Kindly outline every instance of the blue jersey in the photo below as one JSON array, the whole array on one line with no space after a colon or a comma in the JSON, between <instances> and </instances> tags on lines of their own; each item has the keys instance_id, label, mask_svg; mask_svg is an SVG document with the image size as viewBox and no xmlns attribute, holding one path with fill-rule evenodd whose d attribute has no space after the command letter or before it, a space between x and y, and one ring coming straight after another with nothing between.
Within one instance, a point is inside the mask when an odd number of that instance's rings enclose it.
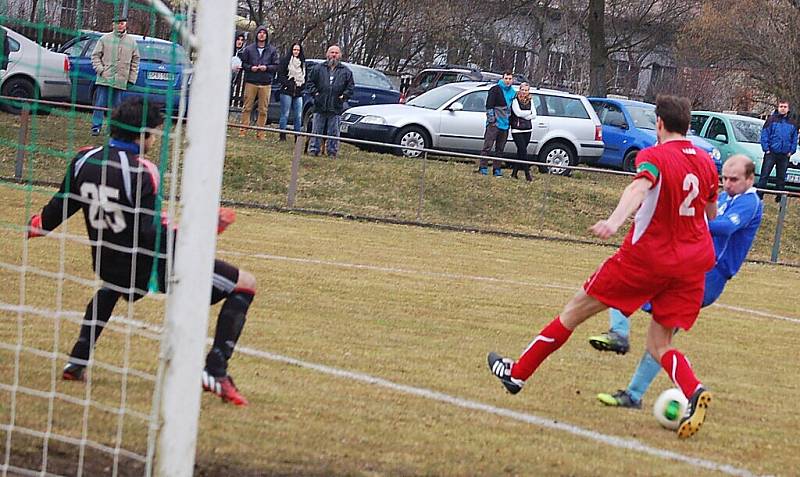
<instances>
[{"instance_id":1,"label":"blue jersey","mask_svg":"<svg viewBox=\"0 0 800 477\"><path fill-rule=\"evenodd\" d=\"M718 216L708 224L713 239L716 256L715 270L729 279L737 273L745 259L752 244L761 222L763 210L761 201L757 195L754 187L743 193L732 197L723 191L717 200Z\"/></svg>"}]
</instances>

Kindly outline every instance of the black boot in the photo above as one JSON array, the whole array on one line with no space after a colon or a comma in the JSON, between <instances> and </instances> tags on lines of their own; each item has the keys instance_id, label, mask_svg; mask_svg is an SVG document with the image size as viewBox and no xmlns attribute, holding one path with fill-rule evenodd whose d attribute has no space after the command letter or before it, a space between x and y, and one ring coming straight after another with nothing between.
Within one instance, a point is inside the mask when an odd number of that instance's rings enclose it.
<instances>
[{"instance_id":1,"label":"black boot","mask_svg":"<svg viewBox=\"0 0 800 477\"><path fill-rule=\"evenodd\" d=\"M286 134L284 133L279 133L279 141L281 142L285 142L286 140Z\"/></svg>"}]
</instances>

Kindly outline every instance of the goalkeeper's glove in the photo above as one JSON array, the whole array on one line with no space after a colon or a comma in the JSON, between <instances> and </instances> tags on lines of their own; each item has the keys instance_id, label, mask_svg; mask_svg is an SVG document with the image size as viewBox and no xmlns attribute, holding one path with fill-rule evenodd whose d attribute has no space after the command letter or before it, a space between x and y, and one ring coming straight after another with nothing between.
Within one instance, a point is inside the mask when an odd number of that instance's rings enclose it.
<instances>
[{"instance_id":1,"label":"goalkeeper's glove","mask_svg":"<svg viewBox=\"0 0 800 477\"><path fill-rule=\"evenodd\" d=\"M236 215L233 209L223 207L219 207L217 233L220 234L224 232L230 224L231 225L236 219Z\"/></svg>"},{"instance_id":2,"label":"goalkeeper's glove","mask_svg":"<svg viewBox=\"0 0 800 477\"><path fill-rule=\"evenodd\" d=\"M28 227L26 234L27 239L44 236L47 233L42 229L41 214L37 214L32 216L29 222Z\"/></svg>"}]
</instances>

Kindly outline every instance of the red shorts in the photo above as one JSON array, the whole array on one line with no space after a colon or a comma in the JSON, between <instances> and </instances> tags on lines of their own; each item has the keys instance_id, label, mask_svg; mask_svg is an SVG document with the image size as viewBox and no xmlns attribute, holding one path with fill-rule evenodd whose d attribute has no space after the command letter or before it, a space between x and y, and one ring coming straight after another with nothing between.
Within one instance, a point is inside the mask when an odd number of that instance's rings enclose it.
<instances>
[{"instance_id":1,"label":"red shorts","mask_svg":"<svg viewBox=\"0 0 800 477\"><path fill-rule=\"evenodd\" d=\"M638 264L630 263L622 253L618 252L600 265L594 273L583 285L585 292L607 306L618 309L628 317L648 301L652 304L652 315L654 320L665 327L689 330L696 320L702 303L705 283L705 273L701 272L688 275L669 276L657 273Z\"/></svg>"}]
</instances>

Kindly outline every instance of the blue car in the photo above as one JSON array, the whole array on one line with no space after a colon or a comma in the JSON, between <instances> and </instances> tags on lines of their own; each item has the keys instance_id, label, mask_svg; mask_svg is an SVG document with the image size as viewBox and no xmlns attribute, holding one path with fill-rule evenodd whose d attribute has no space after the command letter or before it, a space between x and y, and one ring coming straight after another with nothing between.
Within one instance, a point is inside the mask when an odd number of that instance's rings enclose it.
<instances>
[{"instance_id":1,"label":"blue car","mask_svg":"<svg viewBox=\"0 0 800 477\"><path fill-rule=\"evenodd\" d=\"M160 39L130 34L137 41L140 57L139 72L136 83L123 94L123 98L130 96L144 96L153 103L158 103L163 110L170 110L173 115L177 114L184 71L188 70L189 62L188 56L182 46L176 43ZM64 44L58 51L68 56L70 63L70 75L72 79L75 102L81 104L93 104L96 74L91 63L91 55L97 41L103 33L90 31L84 33Z\"/></svg>"},{"instance_id":2,"label":"blue car","mask_svg":"<svg viewBox=\"0 0 800 477\"><path fill-rule=\"evenodd\" d=\"M365 66L343 62L342 64L351 70L355 86L353 96L346 104L346 108L358 106L393 103L399 103L400 93L382 72ZM269 123L278 123L280 112L279 98L280 84L276 78L273 84L268 113ZM303 102L303 124L309 125L312 111L313 99L310 95L304 93ZM306 77L312 68L318 67L324 60L314 59L306 59ZM290 128L294 117L290 112L289 122Z\"/></svg>"},{"instance_id":3,"label":"blue car","mask_svg":"<svg viewBox=\"0 0 800 477\"><path fill-rule=\"evenodd\" d=\"M655 105L648 103L624 99L606 98L587 98L597 113L602 125L602 134L605 147L602 156L595 164L620 169L631 172L635 171L635 159L638 151L657 143ZM707 141L690 133L688 137L694 145L706 151L712 157L719 172L722 166L720 151Z\"/></svg>"}]
</instances>

